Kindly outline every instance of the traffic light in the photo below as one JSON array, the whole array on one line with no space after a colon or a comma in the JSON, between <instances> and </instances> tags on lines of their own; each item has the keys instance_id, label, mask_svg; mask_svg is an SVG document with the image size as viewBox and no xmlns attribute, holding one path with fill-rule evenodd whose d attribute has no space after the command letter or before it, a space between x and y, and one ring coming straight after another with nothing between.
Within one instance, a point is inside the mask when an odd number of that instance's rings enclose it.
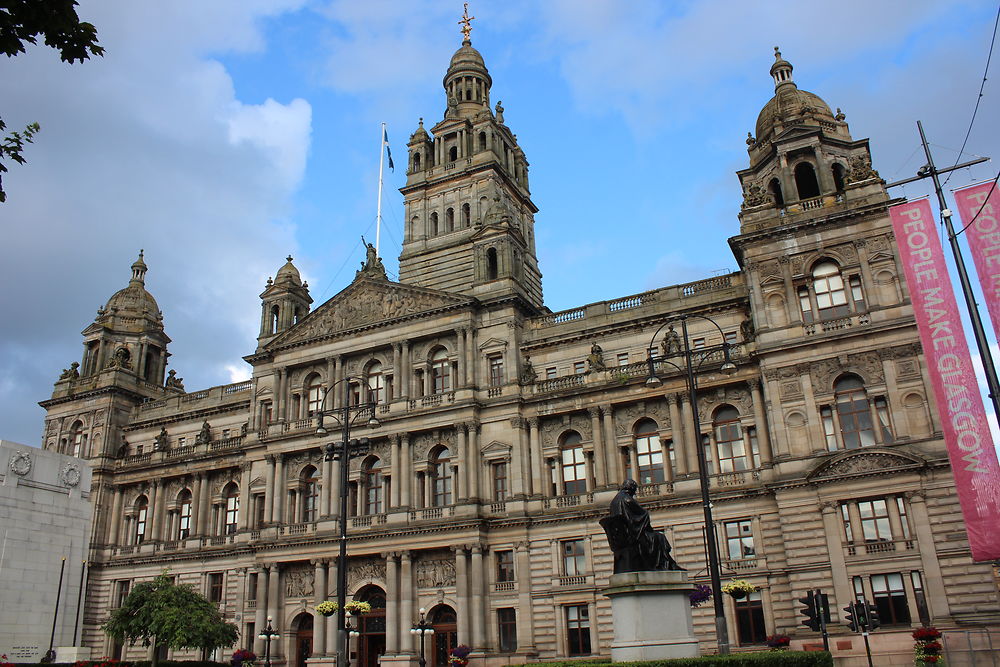
<instances>
[{"instance_id":1,"label":"traffic light","mask_svg":"<svg viewBox=\"0 0 1000 667\"><path fill-rule=\"evenodd\" d=\"M817 613L817 599L814 591L810 590L806 596L797 599L803 606L798 612L807 618L801 620L802 624L814 631L818 631L821 629L819 617Z\"/></svg>"},{"instance_id":2,"label":"traffic light","mask_svg":"<svg viewBox=\"0 0 1000 667\"><path fill-rule=\"evenodd\" d=\"M845 613L845 621L849 628L853 632L859 632L859 625L858 620L855 615L856 613L856 602L852 602L847 606L842 609Z\"/></svg>"},{"instance_id":3,"label":"traffic light","mask_svg":"<svg viewBox=\"0 0 1000 667\"><path fill-rule=\"evenodd\" d=\"M880 627L880 620L876 609L865 600L865 605L867 613L867 623L869 631L873 631Z\"/></svg>"}]
</instances>

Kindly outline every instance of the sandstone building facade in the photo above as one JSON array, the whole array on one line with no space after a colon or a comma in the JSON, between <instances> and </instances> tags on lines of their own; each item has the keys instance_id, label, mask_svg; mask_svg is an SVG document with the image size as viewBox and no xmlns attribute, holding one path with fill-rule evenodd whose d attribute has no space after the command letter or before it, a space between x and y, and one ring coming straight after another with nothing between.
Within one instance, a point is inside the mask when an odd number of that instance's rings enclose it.
<instances>
[{"instance_id":1,"label":"sandstone building facade","mask_svg":"<svg viewBox=\"0 0 1000 667\"><path fill-rule=\"evenodd\" d=\"M611 570L611 555L598 522L622 478L638 479L642 501L696 581L707 582L696 448L704 447L724 578L743 577L760 588L746 600L725 600L731 640L737 650L759 648L766 634L790 633L796 646L820 640L800 625L796 598L817 587L831 596L835 653L845 658L863 656L862 642L841 625L840 608L859 595L875 602L884 623L872 641L884 664L909 664L913 625L979 631L1000 626L1000 599L990 565L972 563L944 442L887 213L890 199L872 163L867 140L853 140L843 115L797 85L779 52L771 69L775 90L748 140L749 166L738 173L744 194L738 234L729 240L740 271L553 313L544 306L525 153L490 96L493 83L482 57L466 38L443 78L448 111L428 132L422 124L410 138L400 282L390 281L372 253L352 284L316 308L290 257L262 292L261 329L250 381L191 392L165 371L169 341L158 305L145 288L146 265L141 254L130 279L84 331L83 361L58 381L46 407L44 447L86 458L93 467L94 528L83 638L96 654L140 656L143 649L114 646L98 627L134 583L168 568L178 581L195 584L240 627L248 647L270 616L281 637L271 648L276 662L291 666L332 660L333 622L313 612L316 602L335 598L340 466L322 453L340 432L316 435L316 413L373 397L378 427L355 424L353 434L371 438L370 452L349 462L349 596L374 603L351 647L360 665L415 663L417 646L409 630L423 607L437 631L428 645L431 664L442 665L449 647L468 643L480 665L610 653L610 603L600 592ZM698 383L697 404L690 403L669 325L687 317ZM716 650L710 604L694 610L704 653ZM720 372L724 343L738 367L733 376ZM650 357L661 386L649 387Z\"/></svg>"}]
</instances>

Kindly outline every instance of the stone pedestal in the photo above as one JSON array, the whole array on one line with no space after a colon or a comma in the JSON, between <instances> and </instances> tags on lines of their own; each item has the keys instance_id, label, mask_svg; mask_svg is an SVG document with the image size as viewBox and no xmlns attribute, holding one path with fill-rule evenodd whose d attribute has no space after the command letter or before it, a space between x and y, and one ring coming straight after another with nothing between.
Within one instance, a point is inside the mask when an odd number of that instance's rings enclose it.
<instances>
[{"instance_id":1,"label":"stone pedestal","mask_svg":"<svg viewBox=\"0 0 1000 667\"><path fill-rule=\"evenodd\" d=\"M611 646L612 661L617 662L686 657L697 657L699 653L698 640L694 637L689 594L694 590L685 571L644 571L611 575L608 587L601 592L612 600L614 639Z\"/></svg>"},{"instance_id":2,"label":"stone pedestal","mask_svg":"<svg viewBox=\"0 0 1000 667\"><path fill-rule=\"evenodd\" d=\"M91 658L91 647L74 646L72 647L56 647L56 661L71 663L79 661L89 661Z\"/></svg>"}]
</instances>

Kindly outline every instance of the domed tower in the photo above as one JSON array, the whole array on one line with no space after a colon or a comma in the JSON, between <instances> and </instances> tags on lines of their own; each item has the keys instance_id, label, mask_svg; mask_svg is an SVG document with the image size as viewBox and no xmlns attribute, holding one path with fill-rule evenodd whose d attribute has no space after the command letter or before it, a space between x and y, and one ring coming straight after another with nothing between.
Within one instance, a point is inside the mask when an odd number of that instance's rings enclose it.
<instances>
[{"instance_id":1,"label":"domed tower","mask_svg":"<svg viewBox=\"0 0 1000 667\"><path fill-rule=\"evenodd\" d=\"M265 290L261 293L262 307L261 327L258 339L259 345L263 345L281 332L296 324L309 313L312 300L308 290L308 284L303 282L299 272L292 262L293 258L288 256L285 263L278 271L273 280L269 278Z\"/></svg>"},{"instance_id":2,"label":"domed tower","mask_svg":"<svg viewBox=\"0 0 1000 667\"><path fill-rule=\"evenodd\" d=\"M789 223L793 220L827 214L833 208L856 205L860 200L885 198L885 192L877 173L872 168L868 139L853 141L840 108L834 114L822 98L797 86L792 75L793 67L775 46L775 60L770 69L776 93L763 107L756 122L756 136L748 133L747 142L750 161L749 168L737 172L745 196L740 216L743 232Z\"/></svg>"},{"instance_id":3,"label":"domed tower","mask_svg":"<svg viewBox=\"0 0 1000 667\"><path fill-rule=\"evenodd\" d=\"M170 339L164 331L163 316L154 298L145 288L146 264L141 250L138 259L131 265L131 277L127 286L113 294L104 307L99 309L94 322L83 331L84 349L82 361L63 371L54 388L52 398L39 404L47 410L45 433L43 437L44 448L91 459L103 456L114 457L121 443L121 430L133 408L145 400L157 400L181 389L164 387Z\"/></svg>"},{"instance_id":4,"label":"domed tower","mask_svg":"<svg viewBox=\"0 0 1000 667\"><path fill-rule=\"evenodd\" d=\"M527 161L514 135L505 123L503 106L499 101L491 108L492 79L481 55L472 45L467 24L464 40L452 58L443 80L446 105L443 119L427 132L422 120L408 142L409 156L406 186L400 189L405 198L406 224L400 263L400 282L475 296L484 300L516 298L536 309L542 306L541 276L536 259L533 216L538 210L530 198Z\"/></svg>"}]
</instances>

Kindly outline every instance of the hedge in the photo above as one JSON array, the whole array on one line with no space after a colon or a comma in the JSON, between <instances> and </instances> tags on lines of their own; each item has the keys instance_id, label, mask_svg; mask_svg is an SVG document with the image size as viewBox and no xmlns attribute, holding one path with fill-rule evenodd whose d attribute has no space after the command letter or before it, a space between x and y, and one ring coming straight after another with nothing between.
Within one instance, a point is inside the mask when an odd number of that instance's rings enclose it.
<instances>
[{"instance_id":1,"label":"hedge","mask_svg":"<svg viewBox=\"0 0 1000 667\"><path fill-rule=\"evenodd\" d=\"M536 666L555 667L710 667L717 666L725 667L834 667L832 653L820 651L811 651L807 652L784 650L704 656L696 658L682 658L646 661L627 662L593 661L562 661L529 663L520 667Z\"/></svg>"},{"instance_id":2,"label":"hedge","mask_svg":"<svg viewBox=\"0 0 1000 667\"><path fill-rule=\"evenodd\" d=\"M108 659L95 659L70 663L55 662L51 663L6 663L18 667L96 667L103 664L119 667L151 667L152 662L147 660L139 661L119 661ZM230 662L198 661L183 661L161 660L158 667L231 667Z\"/></svg>"}]
</instances>

